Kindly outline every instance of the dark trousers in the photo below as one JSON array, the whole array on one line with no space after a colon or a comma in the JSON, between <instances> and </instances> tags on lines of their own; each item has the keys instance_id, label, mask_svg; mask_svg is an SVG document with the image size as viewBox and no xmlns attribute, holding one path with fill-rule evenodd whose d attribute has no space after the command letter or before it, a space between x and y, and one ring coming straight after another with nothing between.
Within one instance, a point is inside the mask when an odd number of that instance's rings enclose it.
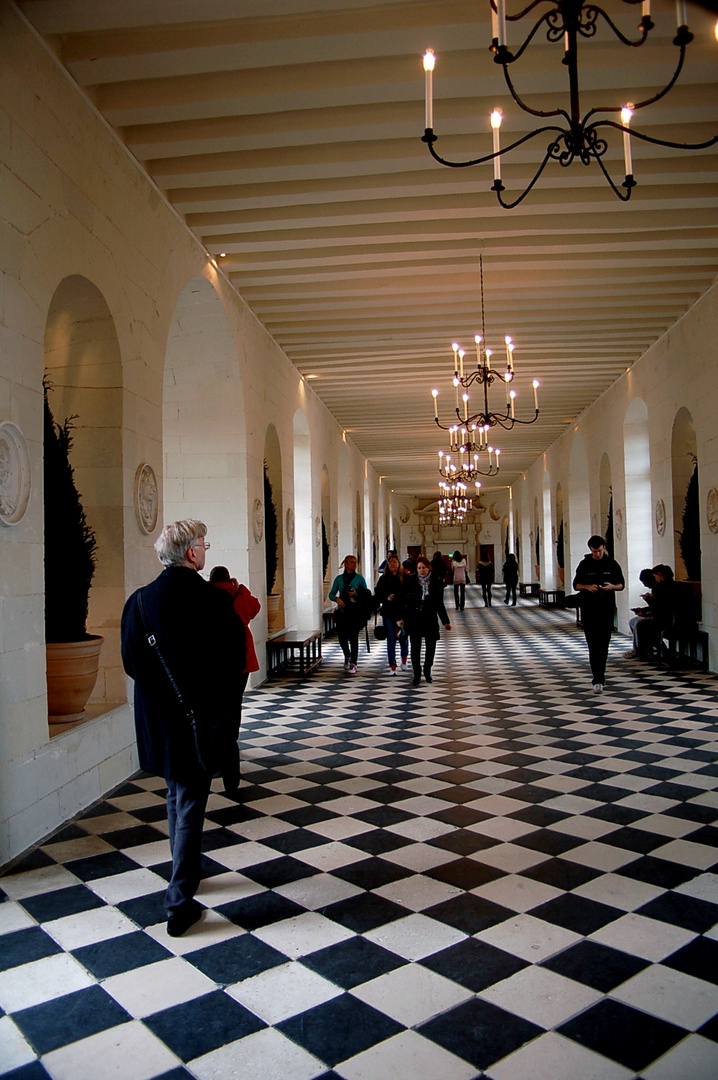
<instances>
[{"instance_id":1,"label":"dark trousers","mask_svg":"<svg viewBox=\"0 0 718 1080\"><path fill-rule=\"evenodd\" d=\"M402 661L406 659L408 655L408 642L405 634L398 635L398 626L392 618L383 617L383 624L387 632L387 638L386 638L388 662L391 667L396 667L396 648L397 636L399 639L400 649L400 653Z\"/></svg>"},{"instance_id":2,"label":"dark trousers","mask_svg":"<svg viewBox=\"0 0 718 1080\"><path fill-rule=\"evenodd\" d=\"M482 582L482 593L485 606L492 606L492 601L491 584Z\"/></svg>"},{"instance_id":3,"label":"dark trousers","mask_svg":"<svg viewBox=\"0 0 718 1080\"><path fill-rule=\"evenodd\" d=\"M582 612L584 634L587 642L593 683L605 683L605 670L610 640L613 627L613 611L609 617L586 617L585 612Z\"/></svg>"},{"instance_id":4,"label":"dark trousers","mask_svg":"<svg viewBox=\"0 0 718 1080\"><path fill-rule=\"evenodd\" d=\"M421 661L421 653L422 641L425 641L424 672L425 675L430 675L435 655L437 642L432 638L428 639L419 634L410 634L411 654L411 662L415 678L419 678L422 670Z\"/></svg>"},{"instance_id":5,"label":"dark trousers","mask_svg":"<svg viewBox=\"0 0 718 1080\"><path fill-rule=\"evenodd\" d=\"M465 605L465 582L454 583L454 594L456 609L459 610L463 610Z\"/></svg>"},{"instance_id":6,"label":"dark trousers","mask_svg":"<svg viewBox=\"0 0 718 1080\"><path fill-rule=\"evenodd\" d=\"M241 713L243 696L250 673L244 672L235 677L236 691L235 699L236 705L236 719L232 724L228 739L227 754L222 763L221 771L225 790L229 790L238 787L240 776L240 763L238 741L241 722Z\"/></svg>"},{"instance_id":7,"label":"dark trousers","mask_svg":"<svg viewBox=\"0 0 718 1080\"><path fill-rule=\"evenodd\" d=\"M358 652L359 626L353 621L349 620L341 614L337 614L337 636L345 657L353 664L357 665Z\"/></svg>"},{"instance_id":8,"label":"dark trousers","mask_svg":"<svg viewBox=\"0 0 718 1080\"><path fill-rule=\"evenodd\" d=\"M200 772L197 779L189 783L172 780L168 781L167 806L170 845L172 856L172 875L165 895L165 909L168 917L177 912L194 897L201 879L201 842L205 811L212 777Z\"/></svg>"},{"instance_id":9,"label":"dark trousers","mask_svg":"<svg viewBox=\"0 0 718 1080\"><path fill-rule=\"evenodd\" d=\"M511 603L516 606L517 598L517 586L515 582L513 583L506 583L506 594L505 598L504 603L508 604L511 594L513 598Z\"/></svg>"}]
</instances>

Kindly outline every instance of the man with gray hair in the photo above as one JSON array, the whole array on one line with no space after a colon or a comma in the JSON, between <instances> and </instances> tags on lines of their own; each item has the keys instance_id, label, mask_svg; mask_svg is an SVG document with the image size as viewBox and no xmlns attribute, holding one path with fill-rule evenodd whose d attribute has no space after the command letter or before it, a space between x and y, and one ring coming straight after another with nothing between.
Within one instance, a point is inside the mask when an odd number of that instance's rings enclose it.
<instances>
[{"instance_id":1,"label":"man with gray hair","mask_svg":"<svg viewBox=\"0 0 718 1080\"><path fill-rule=\"evenodd\" d=\"M125 670L135 681L134 710L140 767L167 781L167 805L172 872L165 899L168 935L178 937L200 919L203 909L194 897L200 882L201 840L206 805L213 773L231 756L236 760L236 748L229 747L236 709L234 673L243 669L245 648L243 626L235 614L229 596L200 577L209 546L205 524L189 518L164 527L154 547L164 569L153 582L129 596L122 615L121 634L122 659Z\"/></svg>"}]
</instances>

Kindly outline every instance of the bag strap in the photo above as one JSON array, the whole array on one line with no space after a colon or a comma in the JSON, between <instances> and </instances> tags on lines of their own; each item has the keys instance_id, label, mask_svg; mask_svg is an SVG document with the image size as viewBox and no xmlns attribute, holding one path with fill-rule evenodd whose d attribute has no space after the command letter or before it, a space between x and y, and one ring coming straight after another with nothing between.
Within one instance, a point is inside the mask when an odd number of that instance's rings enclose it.
<instances>
[{"instance_id":1,"label":"bag strap","mask_svg":"<svg viewBox=\"0 0 718 1080\"><path fill-rule=\"evenodd\" d=\"M143 590L138 590L138 605L141 618L147 641L157 656L178 699L180 704L189 716L192 712L191 708L187 705L167 663L159 647L156 637L149 628L146 617L142 596Z\"/></svg>"}]
</instances>

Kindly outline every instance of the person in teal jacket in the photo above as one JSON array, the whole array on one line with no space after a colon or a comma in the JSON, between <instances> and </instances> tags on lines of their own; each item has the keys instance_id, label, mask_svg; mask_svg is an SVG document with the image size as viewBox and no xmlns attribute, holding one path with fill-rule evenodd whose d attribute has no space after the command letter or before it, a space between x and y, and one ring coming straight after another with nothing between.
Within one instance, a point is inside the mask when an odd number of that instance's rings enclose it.
<instances>
[{"instance_id":1,"label":"person in teal jacket","mask_svg":"<svg viewBox=\"0 0 718 1080\"><path fill-rule=\"evenodd\" d=\"M357 572L357 556L348 554L341 564L345 570L334 579L328 598L337 604L337 634L345 657L344 668L347 673L353 675L357 674L358 646L359 633L367 620L371 595L363 576Z\"/></svg>"}]
</instances>

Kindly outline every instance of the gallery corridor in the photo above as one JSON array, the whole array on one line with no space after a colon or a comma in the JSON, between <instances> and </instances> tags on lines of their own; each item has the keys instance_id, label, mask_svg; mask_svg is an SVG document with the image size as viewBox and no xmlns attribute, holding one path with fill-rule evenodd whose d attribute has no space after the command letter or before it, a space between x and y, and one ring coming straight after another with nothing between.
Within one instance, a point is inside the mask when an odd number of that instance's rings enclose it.
<instances>
[{"instance_id":1,"label":"gallery corridor","mask_svg":"<svg viewBox=\"0 0 718 1080\"><path fill-rule=\"evenodd\" d=\"M592 694L585 642L571 614L540 609L533 601L485 610L471 587L466 607L439 645L433 686L387 676L384 646L375 640L355 679L344 675L336 639L325 644L324 666L303 682L272 682L247 695L241 744L242 780L239 803L213 793L207 815L202 920L179 940L166 937L162 898L170 866L162 780L136 777L44 843L0 880L0 1074L20 1080L231 1080L474 1080L714 1080L718 1071L718 684L716 676L663 671L621 658L628 639L613 639L605 694Z\"/></svg>"}]
</instances>

